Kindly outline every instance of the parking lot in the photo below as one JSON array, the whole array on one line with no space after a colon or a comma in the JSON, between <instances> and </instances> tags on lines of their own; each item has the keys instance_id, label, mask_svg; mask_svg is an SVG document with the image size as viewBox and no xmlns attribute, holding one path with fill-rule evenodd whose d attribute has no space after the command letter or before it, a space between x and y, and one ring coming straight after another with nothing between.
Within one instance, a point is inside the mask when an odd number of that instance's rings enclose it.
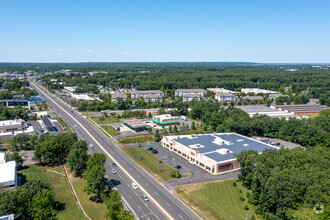
<instances>
[{"instance_id":1,"label":"parking lot","mask_svg":"<svg viewBox=\"0 0 330 220\"><path fill-rule=\"evenodd\" d=\"M234 171L217 175L213 175L201 168L191 163L185 159L178 155L161 146L160 143L145 143L141 145L146 149L151 147L157 150L159 153L153 154L171 167L179 165L181 166L180 171L181 174L187 173L191 173L191 177L187 179L179 179L176 184L176 180L174 180L163 183L165 187L171 190L178 184L179 185L211 181L237 178L239 171ZM123 145L120 147L127 147L133 145Z\"/></svg>"}]
</instances>

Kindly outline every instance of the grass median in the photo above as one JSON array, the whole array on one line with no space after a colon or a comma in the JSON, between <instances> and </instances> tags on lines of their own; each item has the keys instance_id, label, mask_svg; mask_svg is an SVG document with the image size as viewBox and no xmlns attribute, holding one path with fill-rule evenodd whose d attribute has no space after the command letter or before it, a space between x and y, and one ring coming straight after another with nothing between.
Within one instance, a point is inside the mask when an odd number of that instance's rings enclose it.
<instances>
[{"instance_id":1,"label":"grass median","mask_svg":"<svg viewBox=\"0 0 330 220\"><path fill-rule=\"evenodd\" d=\"M105 117L102 119L102 117L88 117L96 123L99 124L104 124L117 123L122 121L119 118Z\"/></svg>"},{"instance_id":2,"label":"grass median","mask_svg":"<svg viewBox=\"0 0 330 220\"><path fill-rule=\"evenodd\" d=\"M159 181L162 182L174 179L176 179L170 175L174 169L165 163L162 164L162 168L160 170L159 165L159 158L158 158L154 155L146 150L144 148L140 147L137 155L137 147L124 147L126 148L121 148L126 154L142 167L149 173ZM182 174L181 179L190 177L190 173L186 174ZM138 156L137 160L135 157ZM143 157L143 159L140 158Z\"/></svg>"},{"instance_id":3,"label":"grass median","mask_svg":"<svg viewBox=\"0 0 330 220\"><path fill-rule=\"evenodd\" d=\"M119 138L116 140L121 144L143 143L150 142L154 141L154 135L142 135L140 136L127 137Z\"/></svg>"},{"instance_id":4,"label":"grass median","mask_svg":"<svg viewBox=\"0 0 330 220\"><path fill-rule=\"evenodd\" d=\"M194 210L204 219L229 219L227 220L245 219L247 214L249 219L254 215L258 220L258 216L255 214L255 206L248 204L246 194L248 190L244 188L240 182L237 182L237 187L233 186L234 180L226 180L222 181L203 183L199 183L183 185L179 186L174 189L175 194L189 206ZM247 203L249 210L244 209ZM242 196L246 200L244 201L240 200ZM240 194L240 188L242 192Z\"/></svg>"}]
</instances>

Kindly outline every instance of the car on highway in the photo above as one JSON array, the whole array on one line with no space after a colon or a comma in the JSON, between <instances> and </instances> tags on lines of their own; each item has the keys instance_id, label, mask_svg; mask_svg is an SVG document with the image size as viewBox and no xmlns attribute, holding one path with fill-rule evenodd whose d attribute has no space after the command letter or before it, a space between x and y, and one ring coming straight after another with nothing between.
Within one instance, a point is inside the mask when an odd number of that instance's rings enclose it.
<instances>
[{"instance_id":1,"label":"car on highway","mask_svg":"<svg viewBox=\"0 0 330 220\"><path fill-rule=\"evenodd\" d=\"M116 164L114 163L111 164L115 167L116 167Z\"/></svg>"},{"instance_id":2,"label":"car on highway","mask_svg":"<svg viewBox=\"0 0 330 220\"><path fill-rule=\"evenodd\" d=\"M133 182L132 184L131 184L134 189L138 189L138 188L137 184Z\"/></svg>"},{"instance_id":3,"label":"car on highway","mask_svg":"<svg viewBox=\"0 0 330 220\"><path fill-rule=\"evenodd\" d=\"M77 125L75 123L74 127L77 128Z\"/></svg>"},{"instance_id":4,"label":"car on highway","mask_svg":"<svg viewBox=\"0 0 330 220\"><path fill-rule=\"evenodd\" d=\"M153 149L154 148L150 147L146 149L149 151L152 151Z\"/></svg>"},{"instance_id":5,"label":"car on highway","mask_svg":"<svg viewBox=\"0 0 330 220\"><path fill-rule=\"evenodd\" d=\"M159 152L155 149L150 152L153 154L157 154Z\"/></svg>"},{"instance_id":6,"label":"car on highway","mask_svg":"<svg viewBox=\"0 0 330 220\"><path fill-rule=\"evenodd\" d=\"M116 174L116 170L114 169L111 170L113 174Z\"/></svg>"},{"instance_id":7,"label":"car on highway","mask_svg":"<svg viewBox=\"0 0 330 220\"><path fill-rule=\"evenodd\" d=\"M142 199L143 198L145 202L149 201L148 197L146 195L142 195Z\"/></svg>"},{"instance_id":8,"label":"car on highway","mask_svg":"<svg viewBox=\"0 0 330 220\"><path fill-rule=\"evenodd\" d=\"M93 144L90 144L90 148L93 148Z\"/></svg>"}]
</instances>

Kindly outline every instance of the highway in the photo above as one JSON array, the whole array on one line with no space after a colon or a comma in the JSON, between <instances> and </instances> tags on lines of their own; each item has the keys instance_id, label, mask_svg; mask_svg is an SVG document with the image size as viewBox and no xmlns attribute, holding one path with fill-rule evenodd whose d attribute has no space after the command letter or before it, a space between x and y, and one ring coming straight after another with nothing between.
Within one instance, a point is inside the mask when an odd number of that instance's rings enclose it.
<instances>
[{"instance_id":1,"label":"highway","mask_svg":"<svg viewBox=\"0 0 330 220\"><path fill-rule=\"evenodd\" d=\"M41 95L46 98L47 104L51 106L55 111L70 127L78 135L79 139L85 140L88 144L92 143L94 147L89 149L89 153L102 153L107 156L107 160L105 164L106 171L106 175L121 193L123 198L127 201L134 214L137 219L179 219L186 220L201 219L198 215L189 208L149 174L140 167L124 153L97 128L90 122L54 96L45 90L32 79L29 84ZM114 169L118 172L114 175L111 171L113 161L118 166ZM146 202L142 199L142 194L147 195L150 201ZM133 189L131 182L135 182L139 187L138 189Z\"/></svg>"}]
</instances>

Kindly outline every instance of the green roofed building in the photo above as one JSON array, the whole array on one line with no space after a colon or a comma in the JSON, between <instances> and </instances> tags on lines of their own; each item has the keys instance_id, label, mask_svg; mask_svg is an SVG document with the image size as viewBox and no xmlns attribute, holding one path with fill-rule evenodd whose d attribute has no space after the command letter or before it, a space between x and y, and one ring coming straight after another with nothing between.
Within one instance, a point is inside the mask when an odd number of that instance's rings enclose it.
<instances>
[{"instance_id":1,"label":"green roofed building","mask_svg":"<svg viewBox=\"0 0 330 220\"><path fill-rule=\"evenodd\" d=\"M136 131L142 131L147 130L147 128L148 126L143 122L137 119L133 118L129 119L122 119L122 122L127 126L133 130Z\"/></svg>"},{"instance_id":2,"label":"green roofed building","mask_svg":"<svg viewBox=\"0 0 330 220\"><path fill-rule=\"evenodd\" d=\"M166 115L157 115L153 116L152 121L156 124L164 127L165 126L173 125L177 124L175 125L180 125L179 118L177 117L173 117L169 114L164 114Z\"/></svg>"}]
</instances>

